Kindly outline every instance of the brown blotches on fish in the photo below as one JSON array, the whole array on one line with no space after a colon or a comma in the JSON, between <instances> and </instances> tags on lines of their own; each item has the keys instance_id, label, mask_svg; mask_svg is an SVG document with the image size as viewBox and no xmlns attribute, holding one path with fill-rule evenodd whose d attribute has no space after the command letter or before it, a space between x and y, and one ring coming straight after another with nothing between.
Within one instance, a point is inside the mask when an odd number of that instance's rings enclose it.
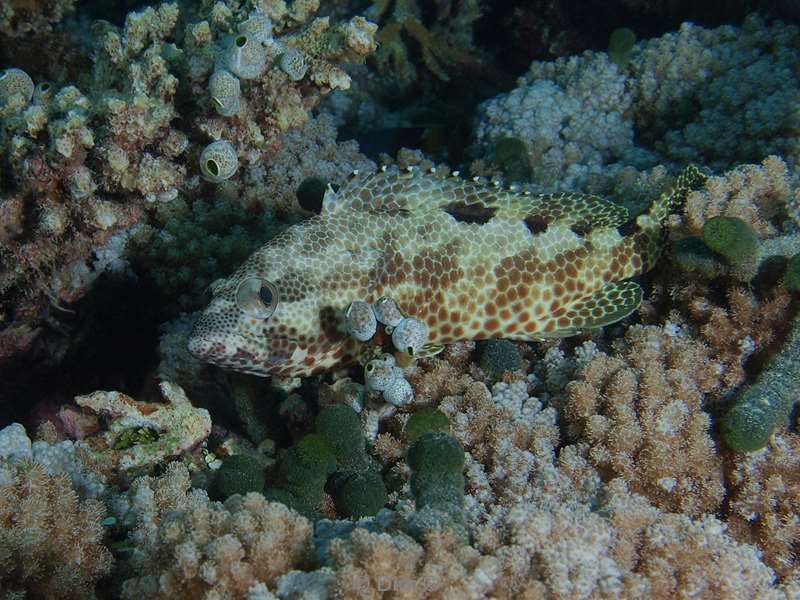
<instances>
[{"instance_id":1,"label":"brown blotches on fish","mask_svg":"<svg viewBox=\"0 0 800 600\"><path fill-rule=\"evenodd\" d=\"M492 332L496 331L500 325L499 321L495 318L490 318L485 322L484 326L487 331Z\"/></svg>"},{"instance_id":2,"label":"brown blotches on fish","mask_svg":"<svg viewBox=\"0 0 800 600\"><path fill-rule=\"evenodd\" d=\"M570 226L570 230L577 235L581 237L585 236L592 230L592 226L591 222L585 220L574 223Z\"/></svg>"},{"instance_id":3,"label":"brown blotches on fish","mask_svg":"<svg viewBox=\"0 0 800 600\"><path fill-rule=\"evenodd\" d=\"M327 340L331 342L337 342L343 340L346 336L343 325L343 316L332 307L324 307L320 310L319 317L320 326Z\"/></svg>"},{"instance_id":4,"label":"brown blotches on fish","mask_svg":"<svg viewBox=\"0 0 800 600\"><path fill-rule=\"evenodd\" d=\"M539 215L535 215L533 216L529 216L524 219L525 224L531 234L536 235L542 233L546 230L548 226L548 222L543 216Z\"/></svg>"},{"instance_id":5,"label":"brown blotches on fish","mask_svg":"<svg viewBox=\"0 0 800 600\"><path fill-rule=\"evenodd\" d=\"M625 237L633 235L640 231L640 228L636 221L637 220L631 220L617 227L617 231L621 237Z\"/></svg>"},{"instance_id":6,"label":"brown blotches on fish","mask_svg":"<svg viewBox=\"0 0 800 600\"><path fill-rule=\"evenodd\" d=\"M480 224L484 224L493 218L497 210L495 207L486 207L476 204L468 204L456 202L443 206L443 210L451 216L457 221L463 223Z\"/></svg>"}]
</instances>

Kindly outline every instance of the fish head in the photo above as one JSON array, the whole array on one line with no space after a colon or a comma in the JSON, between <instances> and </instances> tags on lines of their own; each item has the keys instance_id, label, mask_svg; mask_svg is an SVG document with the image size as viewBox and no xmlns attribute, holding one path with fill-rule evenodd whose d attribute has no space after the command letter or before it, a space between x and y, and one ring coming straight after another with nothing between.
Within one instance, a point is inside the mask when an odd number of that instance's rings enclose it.
<instances>
[{"instance_id":1,"label":"fish head","mask_svg":"<svg viewBox=\"0 0 800 600\"><path fill-rule=\"evenodd\" d=\"M230 277L216 281L210 286L212 298L197 320L188 343L189 352L202 360L230 370L262 376L308 376L334 367L346 357L346 347L352 340L347 337L343 307L331 305L321 291L327 281L331 281L330 264L312 248L307 247L309 239L314 239L313 229L294 227L300 231L289 231L259 249Z\"/></svg>"}]
</instances>

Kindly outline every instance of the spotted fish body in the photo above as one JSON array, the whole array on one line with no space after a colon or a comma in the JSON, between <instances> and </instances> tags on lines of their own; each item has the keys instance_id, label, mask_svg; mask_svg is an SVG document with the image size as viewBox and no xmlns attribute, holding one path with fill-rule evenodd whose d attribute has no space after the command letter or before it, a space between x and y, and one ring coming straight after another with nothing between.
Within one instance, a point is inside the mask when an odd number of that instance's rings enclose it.
<instances>
[{"instance_id":1,"label":"spotted fish body","mask_svg":"<svg viewBox=\"0 0 800 600\"><path fill-rule=\"evenodd\" d=\"M641 287L627 279L649 270L660 255L664 240L664 222L702 176L692 167L677 178L673 187L654 201L649 210L630 223L625 208L595 196L579 194L528 195L485 183L427 173L388 171L354 178L335 195L329 190L321 214L288 230L259 249L230 277L214 284L212 301L199 318L188 346L201 359L235 370L259 375L306 376L354 361L359 343L345 334L344 312L353 300L374 302L384 295L395 300L403 312L427 322L430 343L445 344L459 340L501 337L526 341L572 335L586 328L600 327L618 321L634 311L641 303ZM255 278L268 283L276 294L274 312L267 318L257 318L236 303L241 283Z\"/></svg>"}]
</instances>

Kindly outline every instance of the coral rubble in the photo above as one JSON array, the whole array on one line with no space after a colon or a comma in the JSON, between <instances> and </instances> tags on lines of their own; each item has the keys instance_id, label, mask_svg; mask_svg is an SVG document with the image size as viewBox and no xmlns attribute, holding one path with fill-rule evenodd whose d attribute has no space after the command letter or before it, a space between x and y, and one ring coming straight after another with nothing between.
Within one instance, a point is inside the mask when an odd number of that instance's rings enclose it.
<instances>
[{"instance_id":1,"label":"coral rubble","mask_svg":"<svg viewBox=\"0 0 800 600\"><path fill-rule=\"evenodd\" d=\"M609 25L610 49L564 55L591 42L562 0L494 5L485 1L179 0L143 6L112 21L88 21L96 8L70 0L0 1L0 60L19 50L19 64L0 64L0 598L211 600L531 598L571 599L800 598L800 436L796 408L800 377L800 27L773 17L793 14L788 1L731 25L685 24L646 40L653 18L676 20L687 3L626 0L610 5L634 22L616 23L608 6L597 30ZM557 236L581 238L599 209L620 216L590 243L613 244L649 218L643 200L660 197L684 169L698 180L682 206L655 206L664 227L649 240L664 251L654 268L636 277L642 308L600 328L559 329L573 335L463 340L443 346L426 343L452 307L425 312L436 292L420 265L453 263L446 247L428 253L432 232L422 225L408 232L427 252L409 272L420 290L408 315L390 297L336 298L320 309L299 269L292 287L254 275L242 281L217 316L224 323L247 315L249 352L232 353L231 366L247 367L258 350L281 364L297 359L315 376L260 379L202 363L189 352L189 336L212 292L260 246L306 218L320 224L342 185L372 217L405 222L452 192L443 217L503 239L497 214L542 192L562 213L520 221L519 241L560 228L536 249L559 258ZM312 228L296 227L277 241L298 250L281 261L309 261L320 248L330 250L331 278L348 279L357 260L387 271L413 257L389 255L365 234L332 244L339 231L303 238ZM289 309L352 343L353 367L315 361L281 320ZM425 130L421 150L373 151L404 128ZM153 330L150 348L120 328L139 302ZM520 286L502 312L511 332L519 331L526 299ZM109 296L101 284L112 274L126 281L133 298ZM423 177L465 185L462 196L441 184L425 201ZM528 61L537 56L515 84L502 81L510 65ZM476 311L497 292L486 285L480 299L458 299ZM560 192L585 193L581 218ZM386 173L384 188L357 187ZM441 125L472 120L472 130ZM237 345L224 337L211 352ZM389 216L385 208L414 197ZM42 56L22 56L38 43Z\"/></svg>"}]
</instances>

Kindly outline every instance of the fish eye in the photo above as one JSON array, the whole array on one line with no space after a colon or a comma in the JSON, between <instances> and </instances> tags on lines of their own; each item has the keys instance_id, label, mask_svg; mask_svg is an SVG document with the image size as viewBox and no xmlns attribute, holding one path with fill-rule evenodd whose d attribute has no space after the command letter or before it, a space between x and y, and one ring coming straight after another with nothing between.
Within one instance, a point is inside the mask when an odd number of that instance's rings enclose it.
<instances>
[{"instance_id":1,"label":"fish eye","mask_svg":"<svg viewBox=\"0 0 800 600\"><path fill-rule=\"evenodd\" d=\"M254 318L264 320L269 318L274 312L278 303L278 295L276 287L268 281L260 278L247 278L238 285L236 292L236 305L246 314Z\"/></svg>"}]
</instances>

